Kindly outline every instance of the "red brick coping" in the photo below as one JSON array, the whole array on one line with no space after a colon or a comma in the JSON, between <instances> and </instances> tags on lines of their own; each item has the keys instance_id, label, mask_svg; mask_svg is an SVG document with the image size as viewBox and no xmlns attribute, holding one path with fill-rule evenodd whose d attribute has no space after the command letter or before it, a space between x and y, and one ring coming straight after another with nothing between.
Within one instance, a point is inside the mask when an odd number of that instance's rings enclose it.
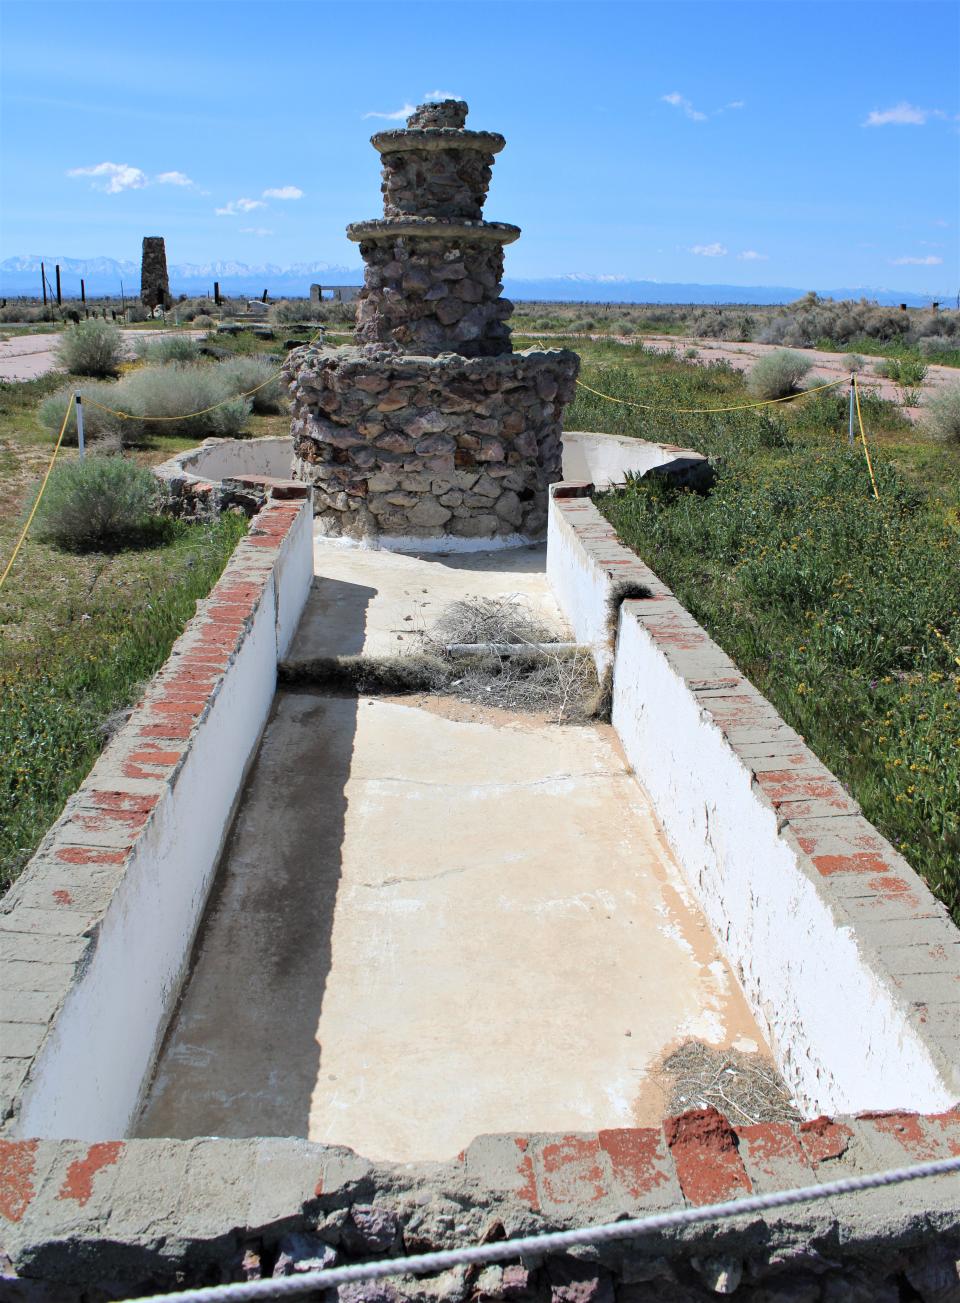
<instances>
[{"instance_id":1,"label":"red brick coping","mask_svg":"<svg viewBox=\"0 0 960 1303\"><path fill-rule=\"evenodd\" d=\"M180 773L204 723L213 710L279 564L286 555L285 545L301 514L310 512L308 487L300 487L301 500L269 501L254 519L207 599L202 603L124 726L108 745L0 907L0 1130L9 1134L15 1124L14 1105L50 1035L72 986L85 974L98 947L105 919L145 838L160 839L155 821L168 813ZM180 848L162 847L152 852L163 866ZM271 638L278 613L272 611L267 616ZM62 1091L71 1092L71 1082L63 1081ZM122 913L126 907L122 897L116 907ZM271 683L261 690L272 695Z\"/></svg>"},{"instance_id":2,"label":"red brick coping","mask_svg":"<svg viewBox=\"0 0 960 1303\"><path fill-rule=\"evenodd\" d=\"M349 1150L292 1139L100 1142L0 1140L0 1244L22 1277L64 1281L166 1279L189 1263L206 1282L213 1267L238 1273L218 1277L240 1279L240 1259L253 1245L262 1257L289 1231L342 1227L343 1216L331 1210L376 1205L382 1218L397 1222L392 1252L473 1243L499 1224L501 1235L594 1224L830 1181L960 1154L960 1109L940 1114L879 1113L802 1122L734 1126L712 1107L667 1118L661 1127L568 1134L481 1135L451 1162L440 1164L372 1164ZM900 1252L946 1242L960 1232L960 1182L950 1176L796 1206L738 1223L694 1228L653 1239L639 1246L647 1255L731 1251L768 1267L808 1254L820 1272L845 1261L879 1251Z\"/></svg>"}]
</instances>

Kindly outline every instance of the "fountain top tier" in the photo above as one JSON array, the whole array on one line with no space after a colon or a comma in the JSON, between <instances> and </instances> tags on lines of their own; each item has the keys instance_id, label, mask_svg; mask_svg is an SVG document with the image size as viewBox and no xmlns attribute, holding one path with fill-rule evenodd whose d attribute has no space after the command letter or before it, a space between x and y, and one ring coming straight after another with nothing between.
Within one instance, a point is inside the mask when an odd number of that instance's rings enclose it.
<instances>
[{"instance_id":1,"label":"fountain top tier","mask_svg":"<svg viewBox=\"0 0 960 1303\"><path fill-rule=\"evenodd\" d=\"M373 135L371 142L381 155L385 218L413 217L480 219L488 188L494 156L505 146L505 138L497 133L466 130L464 124L469 107L463 101L446 100L439 103L423 105L410 115L405 129L388 130Z\"/></svg>"}]
</instances>

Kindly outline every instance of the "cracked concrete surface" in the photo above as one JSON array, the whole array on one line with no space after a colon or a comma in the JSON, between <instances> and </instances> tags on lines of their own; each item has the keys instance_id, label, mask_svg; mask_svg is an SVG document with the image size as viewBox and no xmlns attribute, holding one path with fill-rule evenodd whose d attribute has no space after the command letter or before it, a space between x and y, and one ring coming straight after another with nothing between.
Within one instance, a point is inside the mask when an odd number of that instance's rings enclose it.
<instances>
[{"instance_id":1,"label":"cracked concrete surface","mask_svg":"<svg viewBox=\"0 0 960 1303\"><path fill-rule=\"evenodd\" d=\"M647 800L607 726L557 727L532 717L477 711L471 719L451 719L411 701L327 696L308 691L280 693L242 800L195 954L192 975L167 1040L138 1135L295 1135L349 1146L375 1160L449 1159L483 1131L575 1131L656 1123L663 1102L650 1077L662 1055L686 1037L755 1050L762 1038L702 919L690 902ZM292 655L393 648L409 616L467 594L520 594L543 612L556 612L542 571L543 549L423 559L320 544L318 581Z\"/></svg>"}]
</instances>

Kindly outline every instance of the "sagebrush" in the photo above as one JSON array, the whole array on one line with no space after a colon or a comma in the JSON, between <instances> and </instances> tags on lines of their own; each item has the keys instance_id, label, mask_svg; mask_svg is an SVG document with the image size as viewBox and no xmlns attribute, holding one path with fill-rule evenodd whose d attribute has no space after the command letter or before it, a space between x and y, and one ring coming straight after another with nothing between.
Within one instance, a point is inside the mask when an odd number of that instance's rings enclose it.
<instances>
[{"instance_id":1,"label":"sagebrush","mask_svg":"<svg viewBox=\"0 0 960 1303\"><path fill-rule=\"evenodd\" d=\"M162 364L175 361L185 362L196 361L200 356L198 343L188 335L166 335L155 339L145 336L135 342L135 351L138 357L150 364Z\"/></svg>"},{"instance_id":2,"label":"sagebrush","mask_svg":"<svg viewBox=\"0 0 960 1303\"><path fill-rule=\"evenodd\" d=\"M810 370L812 365L809 359L797 353L786 350L778 350L759 359L751 369L747 384L750 393L759 399L772 399L785 397L797 391L801 381Z\"/></svg>"},{"instance_id":3,"label":"sagebrush","mask_svg":"<svg viewBox=\"0 0 960 1303\"><path fill-rule=\"evenodd\" d=\"M942 388L926 399L926 426L936 438L960 442L960 383Z\"/></svg>"},{"instance_id":4,"label":"sagebrush","mask_svg":"<svg viewBox=\"0 0 960 1303\"><path fill-rule=\"evenodd\" d=\"M239 355L218 363L216 368L238 394L248 394L254 412L260 414L271 414L283 410L283 390L277 358L262 354Z\"/></svg>"},{"instance_id":5,"label":"sagebrush","mask_svg":"<svg viewBox=\"0 0 960 1303\"><path fill-rule=\"evenodd\" d=\"M66 327L60 336L55 352L58 363L73 374L102 378L117 375L124 357L124 341L120 329L112 322L92 318Z\"/></svg>"},{"instance_id":6,"label":"sagebrush","mask_svg":"<svg viewBox=\"0 0 960 1303\"><path fill-rule=\"evenodd\" d=\"M123 458L89 455L85 459L59 464L51 473L34 519L33 530L37 538L70 550L111 549L140 539L158 500L158 482L149 470Z\"/></svg>"}]
</instances>

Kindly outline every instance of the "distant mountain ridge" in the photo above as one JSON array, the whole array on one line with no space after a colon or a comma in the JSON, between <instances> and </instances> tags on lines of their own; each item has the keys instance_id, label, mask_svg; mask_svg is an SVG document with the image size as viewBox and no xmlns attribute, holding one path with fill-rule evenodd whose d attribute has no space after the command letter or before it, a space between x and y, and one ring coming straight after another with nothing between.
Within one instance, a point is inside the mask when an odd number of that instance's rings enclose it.
<instances>
[{"instance_id":1,"label":"distant mountain ridge","mask_svg":"<svg viewBox=\"0 0 960 1303\"><path fill-rule=\"evenodd\" d=\"M675 283L573 273L554 277L529 279L505 278L505 296L520 301L675 304L747 304L772 305L796 301L811 287ZM320 262L297 263L285 268L272 264L252 266L232 260L201 264L172 264L169 269L172 294L210 295L217 280L224 295L261 295L266 288L272 298L307 296L311 284L362 284L363 270ZM88 296L119 295L121 289L132 298L139 293L140 263L100 257L84 259L30 254L11 257L0 262L0 296L40 296L40 265L43 260L48 281L53 285L55 264L60 264L63 295L78 298L82 276ZM836 299L869 299L885 305L927 306L936 298L946 307L951 297L947 292L923 294L884 288L852 287L817 289L820 296Z\"/></svg>"}]
</instances>

